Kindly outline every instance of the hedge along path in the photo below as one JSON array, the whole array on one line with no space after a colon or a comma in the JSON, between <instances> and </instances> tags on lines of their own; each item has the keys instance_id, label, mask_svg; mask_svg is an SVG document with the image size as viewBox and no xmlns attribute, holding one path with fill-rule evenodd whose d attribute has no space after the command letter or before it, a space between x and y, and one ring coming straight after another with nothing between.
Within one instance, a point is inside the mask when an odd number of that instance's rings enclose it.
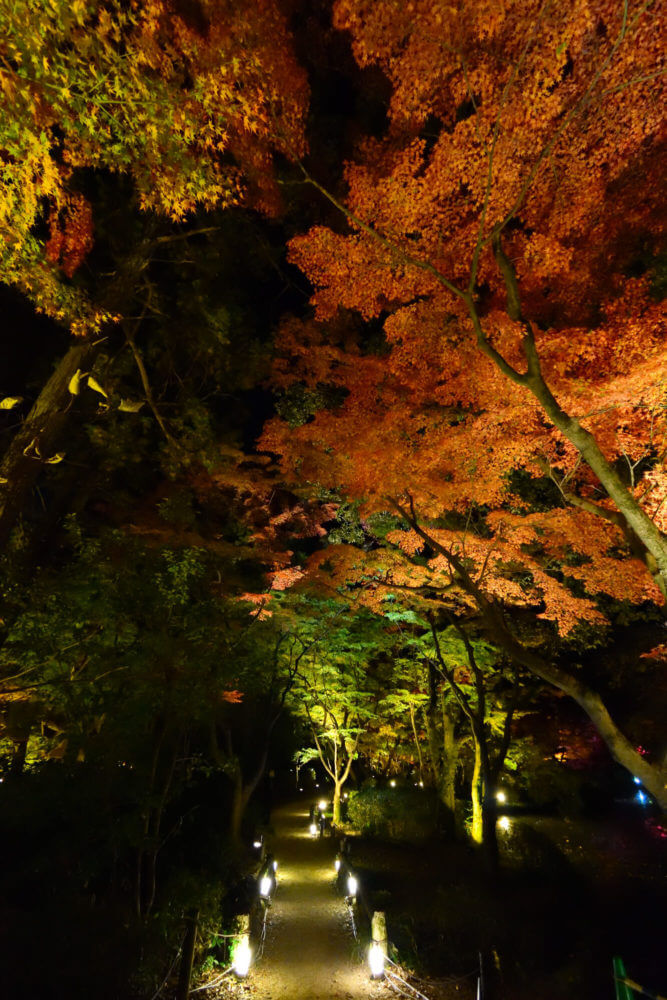
<instances>
[{"instance_id":1,"label":"hedge along path","mask_svg":"<svg viewBox=\"0 0 667 1000\"><path fill-rule=\"evenodd\" d=\"M371 980L367 964L359 960L344 900L336 893L334 868L335 840L314 838L308 832L310 799L305 799L277 809L273 815L275 834L271 839L270 848L278 863L278 884L268 917L266 942L262 958L251 970L248 980L252 997L258 1000L360 1000L364 998L384 999L394 995L383 984Z\"/></svg>"}]
</instances>

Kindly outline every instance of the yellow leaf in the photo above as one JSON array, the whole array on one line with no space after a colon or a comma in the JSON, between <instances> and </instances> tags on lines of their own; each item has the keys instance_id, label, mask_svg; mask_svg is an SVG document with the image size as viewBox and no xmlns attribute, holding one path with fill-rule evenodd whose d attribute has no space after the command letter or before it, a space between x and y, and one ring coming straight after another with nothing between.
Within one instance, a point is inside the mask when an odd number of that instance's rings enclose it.
<instances>
[{"instance_id":1,"label":"yellow leaf","mask_svg":"<svg viewBox=\"0 0 667 1000\"><path fill-rule=\"evenodd\" d=\"M78 395L80 390L80 380L84 373L83 374L79 368L77 370L70 380L68 384L68 391L73 395Z\"/></svg>"},{"instance_id":2,"label":"yellow leaf","mask_svg":"<svg viewBox=\"0 0 667 1000\"><path fill-rule=\"evenodd\" d=\"M61 453L57 453L50 457L44 460L46 464L57 464L61 462L65 456L65 452Z\"/></svg>"},{"instance_id":3,"label":"yellow leaf","mask_svg":"<svg viewBox=\"0 0 667 1000\"><path fill-rule=\"evenodd\" d=\"M106 398L108 398L108 394L92 376L88 376L87 382L89 387L102 395Z\"/></svg>"},{"instance_id":4,"label":"yellow leaf","mask_svg":"<svg viewBox=\"0 0 667 1000\"><path fill-rule=\"evenodd\" d=\"M138 401L123 399L122 398L118 408L120 412L136 413L145 405L143 401Z\"/></svg>"},{"instance_id":5,"label":"yellow leaf","mask_svg":"<svg viewBox=\"0 0 667 1000\"><path fill-rule=\"evenodd\" d=\"M8 410L13 409L17 405L21 403L23 398L21 397L6 397L0 401L0 410Z\"/></svg>"}]
</instances>

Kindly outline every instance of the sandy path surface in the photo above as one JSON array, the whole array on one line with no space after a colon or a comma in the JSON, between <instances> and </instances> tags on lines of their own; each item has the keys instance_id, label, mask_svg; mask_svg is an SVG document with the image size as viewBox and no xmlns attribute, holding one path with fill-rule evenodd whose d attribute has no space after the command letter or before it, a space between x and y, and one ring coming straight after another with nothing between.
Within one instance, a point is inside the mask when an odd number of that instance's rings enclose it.
<instances>
[{"instance_id":1,"label":"sandy path surface","mask_svg":"<svg viewBox=\"0 0 667 1000\"><path fill-rule=\"evenodd\" d=\"M250 995L257 1000L356 1000L360 998L382 1000L392 994L384 985L371 981L367 967L355 953L355 944L345 903L335 890L333 865L336 841L328 838L321 840L311 837L308 832L308 803L300 802L277 809L273 815L274 834L267 845L278 862L278 885L268 917L266 944L263 955L248 977Z\"/></svg>"}]
</instances>

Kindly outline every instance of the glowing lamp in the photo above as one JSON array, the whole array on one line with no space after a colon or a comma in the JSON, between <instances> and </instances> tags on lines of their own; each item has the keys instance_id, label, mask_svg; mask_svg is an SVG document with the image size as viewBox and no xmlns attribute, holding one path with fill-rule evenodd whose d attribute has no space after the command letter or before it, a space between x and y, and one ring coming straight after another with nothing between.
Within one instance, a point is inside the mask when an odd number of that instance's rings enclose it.
<instances>
[{"instance_id":1,"label":"glowing lamp","mask_svg":"<svg viewBox=\"0 0 667 1000\"><path fill-rule=\"evenodd\" d=\"M318 807L321 812L325 812L327 808L328 802L327 804L326 800L322 800L318 803Z\"/></svg>"},{"instance_id":2,"label":"glowing lamp","mask_svg":"<svg viewBox=\"0 0 667 1000\"><path fill-rule=\"evenodd\" d=\"M253 843L253 847L256 849L260 849L262 845L262 841L260 840L255 840Z\"/></svg>"},{"instance_id":3,"label":"glowing lamp","mask_svg":"<svg viewBox=\"0 0 667 1000\"><path fill-rule=\"evenodd\" d=\"M316 836L318 832L318 827L316 823L311 823L309 827L309 831L312 836Z\"/></svg>"},{"instance_id":4,"label":"glowing lamp","mask_svg":"<svg viewBox=\"0 0 667 1000\"><path fill-rule=\"evenodd\" d=\"M636 794L636 798L639 803L644 806L648 803L648 796L644 791L640 790Z\"/></svg>"},{"instance_id":5,"label":"glowing lamp","mask_svg":"<svg viewBox=\"0 0 667 1000\"><path fill-rule=\"evenodd\" d=\"M358 883L356 877L352 875L349 875L347 881L347 895L350 897L356 897L358 887Z\"/></svg>"},{"instance_id":6,"label":"glowing lamp","mask_svg":"<svg viewBox=\"0 0 667 1000\"><path fill-rule=\"evenodd\" d=\"M341 859L337 857L334 862L334 867L337 874L340 870L341 866Z\"/></svg>"},{"instance_id":7,"label":"glowing lamp","mask_svg":"<svg viewBox=\"0 0 667 1000\"><path fill-rule=\"evenodd\" d=\"M640 785L641 784L641 780L636 776L633 776L633 781L636 785Z\"/></svg>"},{"instance_id":8,"label":"glowing lamp","mask_svg":"<svg viewBox=\"0 0 667 1000\"><path fill-rule=\"evenodd\" d=\"M372 979L379 979L383 977L384 973L385 956L381 945L374 941L369 947L368 956L368 960Z\"/></svg>"},{"instance_id":9,"label":"glowing lamp","mask_svg":"<svg viewBox=\"0 0 667 1000\"><path fill-rule=\"evenodd\" d=\"M274 859L272 863L273 871L275 873L277 872L278 864L277 860Z\"/></svg>"},{"instance_id":10,"label":"glowing lamp","mask_svg":"<svg viewBox=\"0 0 667 1000\"><path fill-rule=\"evenodd\" d=\"M389 782L390 786L390 787L395 788L396 786L396 781L393 779Z\"/></svg>"},{"instance_id":11,"label":"glowing lamp","mask_svg":"<svg viewBox=\"0 0 667 1000\"><path fill-rule=\"evenodd\" d=\"M506 793L502 791L498 791L496 794L496 799L499 803L503 804L506 803L507 799Z\"/></svg>"},{"instance_id":12,"label":"glowing lamp","mask_svg":"<svg viewBox=\"0 0 667 1000\"><path fill-rule=\"evenodd\" d=\"M344 799L347 799L348 797L348 793L344 793L343 796Z\"/></svg>"},{"instance_id":13,"label":"glowing lamp","mask_svg":"<svg viewBox=\"0 0 667 1000\"><path fill-rule=\"evenodd\" d=\"M251 948L248 940L248 936L244 935L238 942L234 951L232 966L234 973L240 978L247 976L251 962L252 954Z\"/></svg>"},{"instance_id":14,"label":"glowing lamp","mask_svg":"<svg viewBox=\"0 0 667 1000\"><path fill-rule=\"evenodd\" d=\"M498 820L498 824L499 828L505 832L509 831L511 827L511 823L508 816L501 816Z\"/></svg>"},{"instance_id":15,"label":"glowing lamp","mask_svg":"<svg viewBox=\"0 0 667 1000\"><path fill-rule=\"evenodd\" d=\"M272 886L272 880L269 875L265 875L261 878L259 886L260 896L266 899L270 897Z\"/></svg>"},{"instance_id":16,"label":"glowing lamp","mask_svg":"<svg viewBox=\"0 0 667 1000\"><path fill-rule=\"evenodd\" d=\"M424 788L424 782L422 781L419 782L419 787L422 788Z\"/></svg>"}]
</instances>

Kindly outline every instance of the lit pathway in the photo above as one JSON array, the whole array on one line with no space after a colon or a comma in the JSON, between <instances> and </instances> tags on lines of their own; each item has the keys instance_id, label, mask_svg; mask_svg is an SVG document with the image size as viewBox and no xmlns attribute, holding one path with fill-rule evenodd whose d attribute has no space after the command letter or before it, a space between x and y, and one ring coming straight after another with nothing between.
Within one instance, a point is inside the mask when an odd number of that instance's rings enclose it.
<instances>
[{"instance_id":1,"label":"lit pathway","mask_svg":"<svg viewBox=\"0 0 667 1000\"><path fill-rule=\"evenodd\" d=\"M248 978L252 996L258 1000L353 1000L393 996L387 988L370 980L368 969L354 954L354 941L344 901L335 893L333 864L336 842L330 838L314 839L308 833L308 809L311 803L305 800L276 810L273 815L274 836L270 838L269 847L278 862L278 886L268 916L268 929L264 954Z\"/></svg>"}]
</instances>

